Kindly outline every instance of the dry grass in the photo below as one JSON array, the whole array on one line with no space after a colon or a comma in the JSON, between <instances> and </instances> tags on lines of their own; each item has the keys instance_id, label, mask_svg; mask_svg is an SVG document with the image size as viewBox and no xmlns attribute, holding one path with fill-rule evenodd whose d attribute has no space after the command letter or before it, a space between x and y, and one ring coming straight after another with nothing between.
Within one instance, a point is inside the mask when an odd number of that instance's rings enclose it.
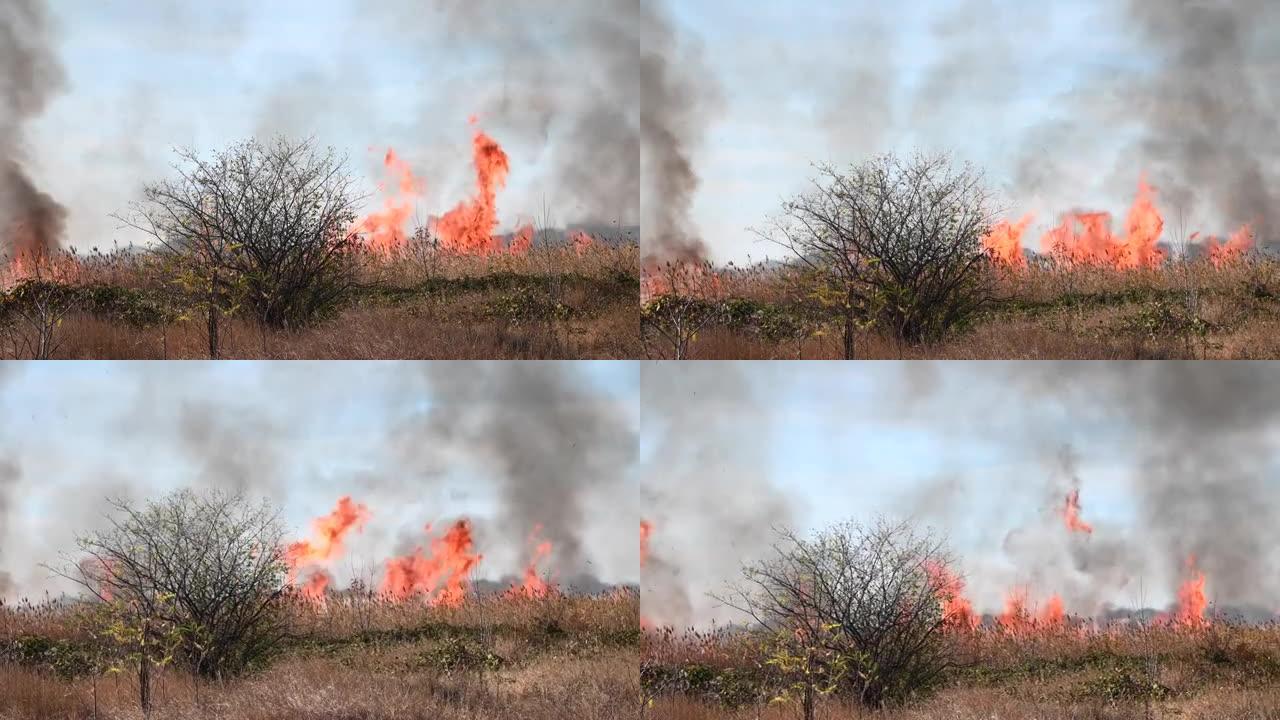
<instances>
[{"instance_id":1,"label":"dry grass","mask_svg":"<svg viewBox=\"0 0 1280 720\"><path fill-rule=\"evenodd\" d=\"M299 330L268 330L249 317L233 316L221 321L221 357L259 359L626 359L640 356L638 248L633 244L611 245L599 243L579 252L570 247L536 248L523 256L463 257L413 249L397 256L362 259L356 288L334 316ZM209 357L203 312L176 295L153 258L117 253L59 266L44 275L66 287L114 295L113 303L75 301L57 327L55 359L195 359ZM22 323L0 323L0 357L28 358Z\"/></svg>"},{"instance_id":2,"label":"dry grass","mask_svg":"<svg viewBox=\"0 0 1280 720\"><path fill-rule=\"evenodd\" d=\"M479 599L451 609L384 601L368 597L332 598L324 609L301 603L291 609L289 640L268 667L254 674L222 683L200 681L170 666L153 675L153 717L211 719L357 718L468 719L508 718L614 720L633 717L639 702L638 647L638 594L622 592L596 597L557 597L539 600ZM0 609L0 719L89 718L101 718L141 718L133 675L126 673L61 676L35 658L17 655L13 648L20 639L34 636L77 642L77 631L68 608L46 605ZM440 659L457 650L501 659L486 667L450 667Z\"/></svg>"},{"instance_id":3,"label":"dry grass","mask_svg":"<svg viewBox=\"0 0 1280 720\"><path fill-rule=\"evenodd\" d=\"M1003 272L993 279L996 300L970 327L954 332L940 343L910 346L873 327L857 334L855 356L865 359L1155 359L1168 358L1247 359L1280 357L1280 260L1253 258L1218 269L1205 260L1167 265L1157 270L1127 271L1041 267L1014 273ZM833 311L816 308L785 269L756 269L721 272L718 290L723 301L743 300L773 316L802 318L813 325L799 336L778 337L754 323L716 321L700 333L690 352L697 359L838 359L841 355L841 327Z\"/></svg>"},{"instance_id":4,"label":"dry grass","mask_svg":"<svg viewBox=\"0 0 1280 720\"><path fill-rule=\"evenodd\" d=\"M866 711L840 696L822 698L818 718L874 717L884 720L973 720L1101 718L1265 719L1280 718L1280 626L1237 626L1218 624L1199 630L1136 626L1116 627L1107 632L1083 632L1078 628L1015 637L989 628L952 638L959 665L949 673L943 688L900 707L877 712ZM652 698L646 716L674 720L779 719L801 717L795 702L771 703L770 672L752 652L753 642L741 632L682 637L667 633L647 633L643 643L644 691ZM741 684L758 683L753 692L742 692ZM667 679L662 687L656 687L655 677Z\"/></svg>"}]
</instances>

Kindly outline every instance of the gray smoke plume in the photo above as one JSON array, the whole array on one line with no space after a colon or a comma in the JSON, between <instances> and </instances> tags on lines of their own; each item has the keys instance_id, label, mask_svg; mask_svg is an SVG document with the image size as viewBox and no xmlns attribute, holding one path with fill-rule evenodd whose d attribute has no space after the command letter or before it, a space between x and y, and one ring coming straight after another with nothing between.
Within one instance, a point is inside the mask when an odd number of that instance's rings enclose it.
<instances>
[{"instance_id":1,"label":"gray smoke plume","mask_svg":"<svg viewBox=\"0 0 1280 720\"><path fill-rule=\"evenodd\" d=\"M37 188L26 170L26 126L40 115L54 95L65 87L66 78L52 46L53 40L46 7L42 0L6 0L0 7L0 150L0 251L8 255L35 258L45 257L59 249L66 213L62 206Z\"/></svg>"},{"instance_id":2,"label":"gray smoke plume","mask_svg":"<svg viewBox=\"0 0 1280 720\"><path fill-rule=\"evenodd\" d=\"M787 527L792 521L792 502L769 480L770 399L758 395L737 363L668 364L644 364L641 369L641 395L644 399L645 437L653 443L641 459L643 515L653 523L649 561L642 570L642 615L656 625L684 626L736 617L707 597L735 578L744 560L759 558L774 538L772 527Z\"/></svg>"},{"instance_id":3,"label":"gray smoke plume","mask_svg":"<svg viewBox=\"0 0 1280 720\"><path fill-rule=\"evenodd\" d=\"M21 478L21 468L13 460L6 458L0 458L0 543L4 543L9 529L8 515L10 511L10 502L9 495L17 486ZM6 561L4 547L0 544L0 597L5 597L13 590L12 577L4 569Z\"/></svg>"},{"instance_id":4,"label":"gray smoke plume","mask_svg":"<svg viewBox=\"0 0 1280 720\"><path fill-rule=\"evenodd\" d=\"M1113 363L1069 364L1027 370L1049 387L1083 404L1092 404L1126 420L1136 439L1134 450L1138 457L1135 477L1143 514L1145 542L1159 551L1170 574L1177 575L1189 556L1194 555L1197 566L1211 578L1214 595L1223 602L1240 605L1274 603L1280 588L1280 492L1271 460L1279 446L1276 433L1280 422L1280 373L1267 363L1204 364L1200 363Z\"/></svg>"},{"instance_id":5,"label":"gray smoke plume","mask_svg":"<svg viewBox=\"0 0 1280 720\"><path fill-rule=\"evenodd\" d=\"M1280 89L1280 49L1280 5L1270 0L1129 0L1127 10L1136 27L1137 35L1153 55L1155 74L1134 79L1129 92L1114 99L1137 112L1142 123L1139 142L1129 155L1160 178L1159 190L1174 207L1185 208L1194 217L1207 217L1227 230L1244 223L1254 223L1260 240L1280 240Z\"/></svg>"},{"instance_id":6,"label":"gray smoke plume","mask_svg":"<svg viewBox=\"0 0 1280 720\"><path fill-rule=\"evenodd\" d=\"M474 363L430 362L421 365L431 401L430 408L407 421L398 432L399 453L411 465L431 478L460 463L470 463L482 483L497 487L499 537L505 541L526 537L541 527L539 536L553 543L550 564L563 583L574 585L590 584L591 568L587 544L594 541L628 548L633 558L639 530L631 468L637 451L635 430L619 402L592 389L572 363ZM591 536L589 510L593 500L608 499L614 509L608 537Z\"/></svg>"},{"instance_id":7,"label":"gray smoke plume","mask_svg":"<svg viewBox=\"0 0 1280 720\"><path fill-rule=\"evenodd\" d=\"M1280 589L1280 490L1272 459L1280 445L1280 370L1263 363L1050 363L1002 363L991 367L999 389L987 404L970 408L926 402L917 396L940 392L936 379L913 387L918 372L901 373L914 422L926 421L936 433L957 426L1004 439L1012 447L1042 447L1046 472L1039 478L993 476L944 478L904 497L903 510L949 527L971 525L973 517L997 517L990 504L997 510L1012 497L1031 495L1044 509L1043 517L1014 527L998 544L1003 557L989 567L990 559L976 559L984 579L996 584L1018 581L1060 589L1069 607L1090 608L1119 593L1138 602L1149 589L1168 594L1187 576L1188 556L1207 577L1209 595L1222 606L1273 608ZM1067 533L1058 514L1068 491L1082 487L1082 519L1091 519L1090 491L1099 481L1080 474L1076 463L1099 451L1090 442L1073 441L1069 450L1060 448L1064 424L1087 438L1100 427L1121 427L1123 446L1117 452L1138 512L1134 526L1121 528L1095 522L1093 534ZM996 401L1023 407L1014 426L993 427L989 419ZM904 401L888 396L902 393L904 386L886 387L885 407ZM1171 583L1168 587L1153 587L1153 578ZM1003 529L1003 522L981 523Z\"/></svg>"},{"instance_id":8,"label":"gray smoke plume","mask_svg":"<svg viewBox=\"0 0 1280 720\"><path fill-rule=\"evenodd\" d=\"M545 201L569 215L570 224L636 224L640 192L639 166L637 38L634 28L641 0L529 0L515 4L501 0L432 0L428 3L404 1L379 4L370 9L390 32L408 36L431 51L452 50L457 57L475 56L478 47L487 59L480 67L461 63L447 70L432 66L427 81L440 97L423 110L434 123L445 113L464 116L474 112L483 126L495 125L503 128L499 142L517 138L540 148L547 164Z\"/></svg>"},{"instance_id":9,"label":"gray smoke plume","mask_svg":"<svg viewBox=\"0 0 1280 720\"><path fill-rule=\"evenodd\" d=\"M691 155L705 135L711 116L720 102L719 89L696 45L682 35L660 7L657 0L637 0L636 28L640 36L640 134L641 142L639 170L643 181L641 201L641 241L643 253L652 260L700 261L707 251L691 219L692 202L700 182Z\"/></svg>"}]
</instances>

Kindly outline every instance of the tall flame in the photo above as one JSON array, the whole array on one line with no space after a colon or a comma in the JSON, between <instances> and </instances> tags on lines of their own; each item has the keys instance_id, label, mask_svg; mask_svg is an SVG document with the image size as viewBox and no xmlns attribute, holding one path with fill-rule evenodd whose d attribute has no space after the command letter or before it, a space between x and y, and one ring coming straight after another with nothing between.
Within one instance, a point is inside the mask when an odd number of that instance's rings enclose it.
<instances>
[{"instance_id":1,"label":"tall flame","mask_svg":"<svg viewBox=\"0 0 1280 720\"><path fill-rule=\"evenodd\" d=\"M924 568L936 595L942 607L943 621L944 627L954 630L975 630L979 623L979 617L974 613L971 603L964 595L964 582L959 576L951 572L945 565L935 562L926 562Z\"/></svg>"},{"instance_id":2,"label":"tall flame","mask_svg":"<svg viewBox=\"0 0 1280 720\"><path fill-rule=\"evenodd\" d=\"M539 538L541 531L541 526L536 526L529 539L531 547L531 557L525 568L522 584L511 588L508 594L512 596L530 598L543 598L554 594L554 588L538 573L538 564L551 554L552 544L548 541Z\"/></svg>"},{"instance_id":3,"label":"tall flame","mask_svg":"<svg viewBox=\"0 0 1280 720\"><path fill-rule=\"evenodd\" d=\"M440 239L442 248L459 254L476 255L491 255L501 250L501 241L492 234L498 224L496 204L496 191L504 187L509 170L509 158L499 144L478 128L473 134L473 161L476 172L476 191L472 198L462 202L437 220L435 229Z\"/></svg>"},{"instance_id":4,"label":"tall flame","mask_svg":"<svg viewBox=\"0 0 1280 720\"><path fill-rule=\"evenodd\" d=\"M982 240L983 247L994 261L1010 267L1023 268L1027 266L1027 260L1022 250L1021 237L1033 219L1032 215L1028 214L1013 224L1006 220L998 221Z\"/></svg>"},{"instance_id":5,"label":"tall flame","mask_svg":"<svg viewBox=\"0 0 1280 720\"><path fill-rule=\"evenodd\" d=\"M1080 517L1079 490L1074 489L1067 493L1064 504L1059 512L1068 531L1089 534L1093 533L1093 526L1083 521Z\"/></svg>"},{"instance_id":6,"label":"tall flame","mask_svg":"<svg viewBox=\"0 0 1280 720\"><path fill-rule=\"evenodd\" d=\"M312 538L292 543L285 548L285 559L290 569L291 581L303 566L330 562L341 553L345 536L354 529L359 531L371 516L367 507L353 501L350 496L343 496L338 500L334 509L328 514L312 521Z\"/></svg>"},{"instance_id":7,"label":"tall flame","mask_svg":"<svg viewBox=\"0 0 1280 720\"><path fill-rule=\"evenodd\" d=\"M475 553L470 522L466 519L457 520L441 537L430 539L428 553L419 547L413 553L387 561L380 592L393 599L402 600L419 596L430 605L456 606L462 603L470 586L470 574L484 557ZM426 532L431 534L431 527L427 525Z\"/></svg>"},{"instance_id":8,"label":"tall flame","mask_svg":"<svg viewBox=\"0 0 1280 720\"><path fill-rule=\"evenodd\" d=\"M382 210L371 214L358 221L354 231L363 236L366 247L379 254L390 255L407 243L406 224L413 215L416 201L420 198L424 190L424 183L415 176L408 164L397 155L393 149L388 149L384 158L384 166L396 181L396 191L385 198ZM380 184L379 189L386 193L386 185Z\"/></svg>"},{"instance_id":9,"label":"tall flame","mask_svg":"<svg viewBox=\"0 0 1280 720\"><path fill-rule=\"evenodd\" d=\"M1203 572L1197 571L1195 556L1190 554L1186 561L1186 570L1189 577L1181 585L1177 590L1176 601L1171 618L1174 623L1187 627L1197 628L1205 624L1205 612L1207 608L1207 601L1205 593L1206 578Z\"/></svg>"}]
</instances>

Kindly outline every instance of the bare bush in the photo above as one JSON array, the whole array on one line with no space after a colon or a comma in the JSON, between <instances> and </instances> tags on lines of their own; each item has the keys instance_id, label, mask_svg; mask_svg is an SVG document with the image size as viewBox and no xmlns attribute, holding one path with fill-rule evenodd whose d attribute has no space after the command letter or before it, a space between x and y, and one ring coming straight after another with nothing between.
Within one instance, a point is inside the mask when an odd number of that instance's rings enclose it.
<instances>
[{"instance_id":1,"label":"bare bush","mask_svg":"<svg viewBox=\"0 0 1280 720\"><path fill-rule=\"evenodd\" d=\"M780 213L756 234L787 249L799 263L817 271L825 283L833 283L841 296L845 359L854 358L854 336L860 320L874 320L906 342L937 340L953 327L963 324L992 299L981 240L989 229L993 214L981 174L967 165L957 169L946 156L914 156L905 160L885 155L841 171L827 165L820 166L812 189L785 202Z\"/></svg>"},{"instance_id":2,"label":"bare bush","mask_svg":"<svg viewBox=\"0 0 1280 720\"><path fill-rule=\"evenodd\" d=\"M177 177L145 186L142 198L121 221L152 236L172 255L174 277L193 295L203 299L207 317L211 356L217 356L218 318L245 307L265 326L275 328L299 327L333 311L354 282L354 254L359 238L351 232L361 198L353 192L355 181L346 169L346 161L330 149L321 152L310 142L278 138L269 145L253 140L238 143L206 160L190 150L178 151Z\"/></svg>"},{"instance_id":3,"label":"bare bush","mask_svg":"<svg viewBox=\"0 0 1280 720\"><path fill-rule=\"evenodd\" d=\"M137 628L171 628L182 635L179 651L191 669L200 676L222 678L243 671L260 662L275 648L283 633L286 564L283 559L283 530L276 512L266 503L255 505L238 496L215 491L203 495L183 490L139 508L118 500L112 501L108 529L76 539L80 555L55 572L78 583L100 600L128 614Z\"/></svg>"},{"instance_id":4,"label":"bare bush","mask_svg":"<svg viewBox=\"0 0 1280 720\"><path fill-rule=\"evenodd\" d=\"M898 703L933 687L953 662L945 631L943 600L948 594L936 569L952 562L940 540L915 532L910 525L880 522L869 528L846 522L804 538L782 529L768 559L743 567L742 580L719 600L745 613L773 638L787 638L790 645L781 652L806 684L804 695L807 712L813 707L813 684L822 679L830 691L849 690L864 706L877 707Z\"/></svg>"}]
</instances>

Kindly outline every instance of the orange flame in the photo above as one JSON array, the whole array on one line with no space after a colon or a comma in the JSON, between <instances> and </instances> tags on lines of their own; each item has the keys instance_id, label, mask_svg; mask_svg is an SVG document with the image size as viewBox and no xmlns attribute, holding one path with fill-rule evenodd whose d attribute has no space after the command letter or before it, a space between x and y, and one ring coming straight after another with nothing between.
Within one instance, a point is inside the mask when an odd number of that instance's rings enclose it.
<instances>
[{"instance_id":1,"label":"orange flame","mask_svg":"<svg viewBox=\"0 0 1280 720\"><path fill-rule=\"evenodd\" d=\"M569 240L577 256L580 257L590 250L594 243L594 239L591 235L579 230L574 230L569 233Z\"/></svg>"},{"instance_id":2,"label":"orange flame","mask_svg":"<svg viewBox=\"0 0 1280 720\"><path fill-rule=\"evenodd\" d=\"M1089 534L1093 533L1093 526L1083 521L1080 517L1079 490L1074 489L1067 493L1064 505L1059 512L1063 519L1068 531Z\"/></svg>"},{"instance_id":3,"label":"orange flame","mask_svg":"<svg viewBox=\"0 0 1280 720\"><path fill-rule=\"evenodd\" d=\"M1027 260L1022 250L1021 243L1021 238L1033 218L1032 214L1028 214L1018 221L1014 223L1004 220L999 221L982 240L983 247L994 261L1010 267L1023 268L1027 266Z\"/></svg>"},{"instance_id":4,"label":"orange flame","mask_svg":"<svg viewBox=\"0 0 1280 720\"><path fill-rule=\"evenodd\" d=\"M1251 226L1246 224L1234 233L1224 242L1219 244L1216 238L1210 236L1206 241L1209 259L1215 268L1219 269L1240 259L1253 247L1254 239Z\"/></svg>"},{"instance_id":5,"label":"orange flame","mask_svg":"<svg viewBox=\"0 0 1280 720\"><path fill-rule=\"evenodd\" d=\"M1177 592L1176 600L1171 619L1173 623L1186 627L1197 628L1203 626L1206 622L1204 615L1207 608L1207 602L1205 594L1206 577L1203 572L1196 571L1196 561L1194 555L1189 555L1186 561L1186 568L1189 578L1182 583Z\"/></svg>"},{"instance_id":6,"label":"orange flame","mask_svg":"<svg viewBox=\"0 0 1280 720\"><path fill-rule=\"evenodd\" d=\"M504 187L509 170L509 158L498 143L485 133L477 129L473 137L473 159L477 176L476 195L469 200L462 202L437 220L435 229L440 238L442 248L456 253L472 255L492 255L500 250L501 240L492 234L497 225L496 191Z\"/></svg>"},{"instance_id":7,"label":"orange flame","mask_svg":"<svg viewBox=\"0 0 1280 720\"><path fill-rule=\"evenodd\" d=\"M977 628L979 619L973 610L971 603L964 595L964 583L962 579L940 563L930 561L925 563L924 568L942 606L944 627L955 630L972 630Z\"/></svg>"},{"instance_id":8,"label":"orange flame","mask_svg":"<svg viewBox=\"0 0 1280 720\"><path fill-rule=\"evenodd\" d=\"M531 248L534 235L534 229L532 225L524 225L519 228L513 236L507 251L513 255L526 255Z\"/></svg>"},{"instance_id":9,"label":"orange flame","mask_svg":"<svg viewBox=\"0 0 1280 720\"><path fill-rule=\"evenodd\" d=\"M640 565L642 568L646 565L649 553L649 546L650 536L652 532L652 522L642 519L640 522Z\"/></svg>"},{"instance_id":10,"label":"orange flame","mask_svg":"<svg viewBox=\"0 0 1280 720\"><path fill-rule=\"evenodd\" d=\"M1024 635L1038 631L1045 631L1063 627L1065 623L1065 614L1062 600L1057 594L1051 595L1039 612L1033 613L1029 608L1029 590L1023 586L1012 590L1006 596L1004 610L997 620L1002 629L1011 635Z\"/></svg>"},{"instance_id":11,"label":"orange flame","mask_svg":"<svg viewBox=\"0 0 1280 720\"><path fill-rule=\"evenodd\" d=\"M395 154L394 149L388 149L384 159L384 166L396 179L396 192L385 198L382 211L373 213L358 221L353 231L363 236L366 247L378 254L389 255L406 244L408 236L404 227L414 212L414 203L421 197L424 187L422 181L415 177L409 165ZM385 192L385 184L380 184L379 189Z\"/></svg>"},{"instance_id":12,"label":"orange flame","mask_svg":"<svg viewBox=\"0 0 1280 720\"><path fill-rule=\"evenodd\" d=\"M313 535L311 539L295 542L287 546L284 558L289 568L289 583L293 583L300 568L307 565L330 562L341 553L345 536L353 529L361 530L371 515L365 505L354 502L350 496L342 496L332 512L313 521Z\"/></svg>"},{"instance_id":13,"label":"orange flame","mask_svg":"<svg viewBox=\"0 0 1280 720\"><path fill-rule=\"evenodd\" d=\"M552 545L549 541L537 539L541 532L541 526L536 526L528 541L532 546L532 556L524 571L524 579L521 585L512 587L508 592L508 596L531 598L544 598L554 594L554 588L538 574L538 563L551 554Z\"/></svg>"},{"instance_id":14,"label":"orange flame","mask_svg":"<svg viewBox=\"0 0 1280 720\"><path fill-rule=\"evenodd\" d=\"M381 592L393 599L403 600L420 594L429 605L457 606L463 601L470 586L470 574L484 557L474 552L470 521L462 519L454 523L443 536L429 540L429 554L419 547L412 554L387 560L385 574L381 586ZM431 527L427 525L426 532L430 535Z\"/></svg>"},{"instance_id":15,"label":"orange flame","mask_svg":"<svg viewBox=\"0 0 1280 720\"><path fill-rule=\"evenodd\" d=\"M1158 266L1165 256L1157 247L1164 221L1154 203L1155 190L1140 178L1137 195L1126 219L1124 236L1117 236L1110 231L1111 215L1104 212L1078 212L1065 214L1059 225L1046 233L1041 242L1042 248L1063 262L1079 266L1100 266L1121 269L1149 268Z\"/></svg>"},{"instance_id":16,"label":"orange flame","mask_svg":"<svg viewBox=\"0 0 1280 720\"><path fill-rule=\"evenodd\" d=\"M322 570L317 570L310 574L305 583L301 586L300 591L303 598L313 602L322 603L324 602L327 589L331 583L332 579L328 573Z\"/></svg>"}]
</instances>

